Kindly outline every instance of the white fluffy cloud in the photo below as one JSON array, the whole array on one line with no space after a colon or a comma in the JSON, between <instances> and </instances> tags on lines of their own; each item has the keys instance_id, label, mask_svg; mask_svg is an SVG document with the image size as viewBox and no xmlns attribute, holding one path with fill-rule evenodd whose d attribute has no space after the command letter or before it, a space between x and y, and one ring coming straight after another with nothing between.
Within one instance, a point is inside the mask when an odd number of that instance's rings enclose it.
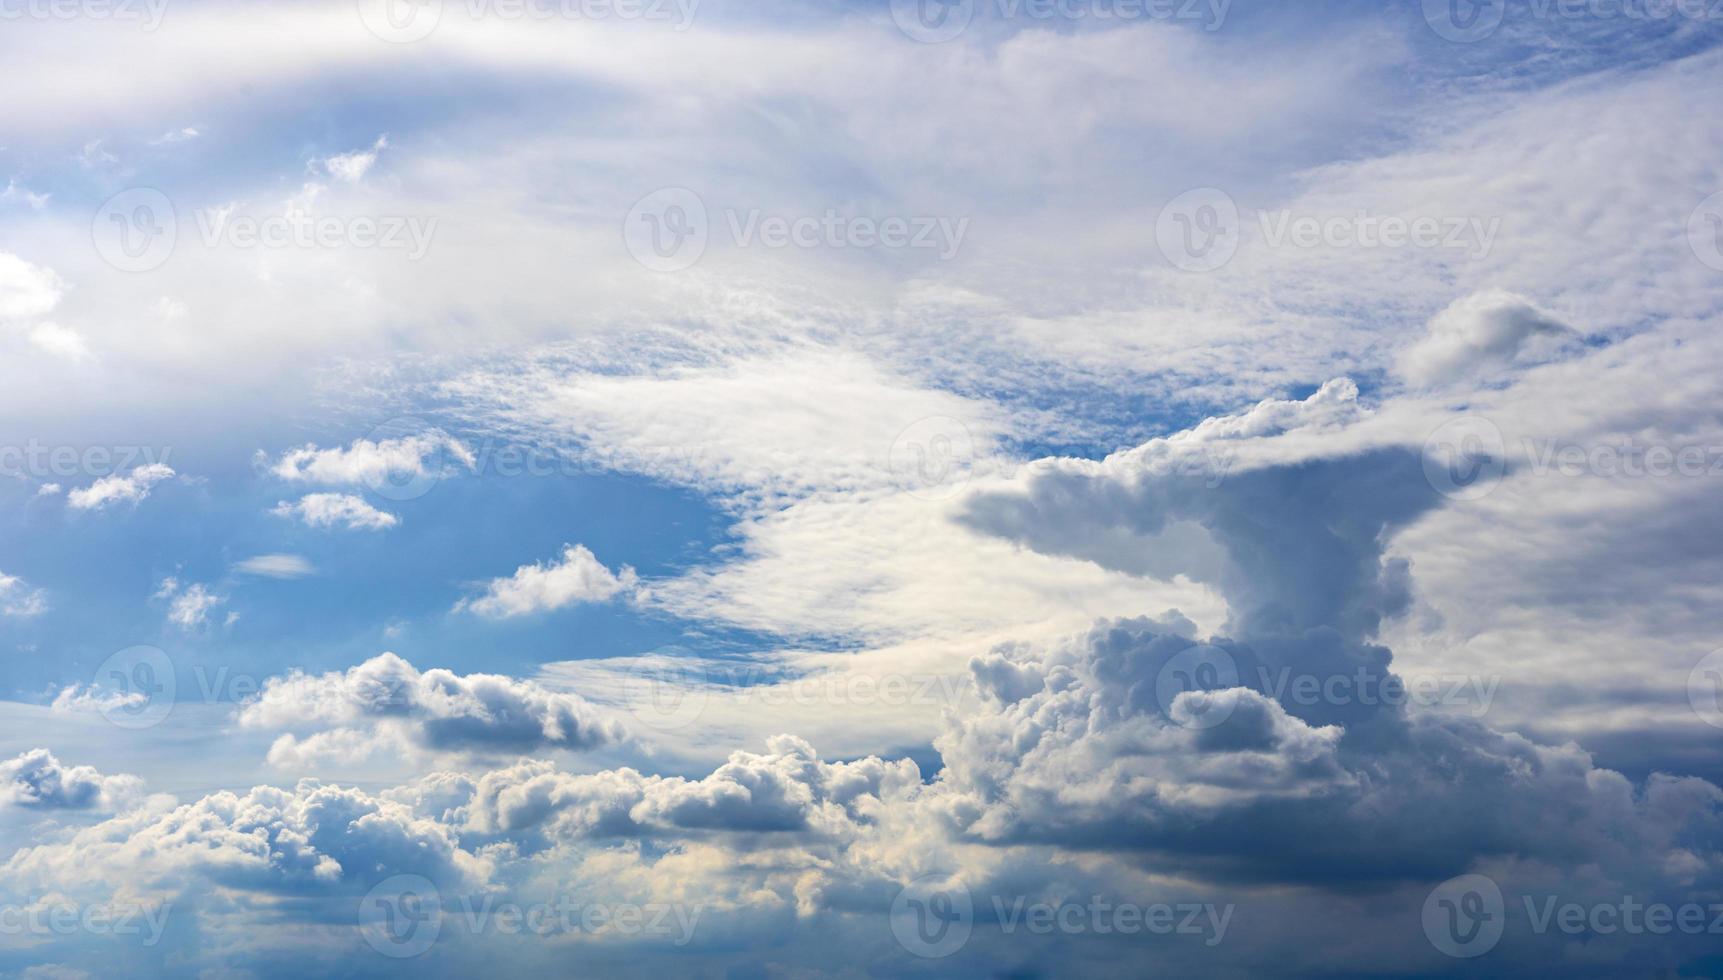
<instances>
[{"instance_id":1,"label":"white fluffy cloud","mask_svg":"<svg viewBox=\"0 0 1723 980\"><path fill-rule=\"evenodd\" d=\"M137 467L123 475L116 474L98 479L88 486L71 490L68 494L68 502L74 509L99 510L117 503L137 503L146 498L155 485L174 476L176 472L164 463L152 463Z\"/></svg>"},{"instance_id":2,"label":"white fluffy cloud","mask_svg":"<svg viewBox=\"0 0 1723 980\"><path fill-rule=\"evenodd\" d=\"M1487 372L1544 361L1578 340L1578 334L1525 298L1500 290L1489 290L1458 299L1430 321L1427 335L1400 355L1399 370L1413 384L1429 385L1479 377Z\"/></svg>"},{"instance_id":3,"label":"white fluffy cloud","mask_svg":"<svg viewBox=\"0 0 1723 980\"><path fill-rule=\"evenodd\" d=\"M296 517L309 526L318 528L341 527L351 530L380 530L395 526L400 522L396 515L377 509L356 495L336 493L314 493L303 496L296 502L281 501L271 512L277 516Z\"/></svg>"},{"instance_id":4,"label":"white fluffy cloud","mask_svg":"<svg viewBox=\"0 0 1723 980\"><path fill-rule=\"evenodd\" d=\"M90 810L118 810L141 798L142 780L132 775L106 775L87 765L65 766L47 749L35 749L8 760L0 761L0 807L13 806L46 809Z\"/></svg>"},{"instance_id":5,"label":"white fluffy cloud","mask_svg":"<svg viewBox=\"0 0 1723 980\"><path fill-rule=\"evenodd\" d=\"M214 592L206 585L199 583L182 584L177 578L169 577L161 582L153 598L167 601L167 617L170 622L184 630L191 631L200 629L206 625L210 613L227 601L227 596Z\"/></svg>"},{"instance_id":6,"label":"white fluffy cloud","mask_svg":"<svg viewBox=\"0 0 1723 980\"><path fill-rule=\"evenodd\" d=\"M267 465L268 471L280 479L331 485L360 485L382 488L391 482L443 476L453 461L470 468L475 465L474 455L460 442L437 428L405 435L355 439L349 446L322 449L311 443L288 451L277 460Z\"/></svg>"},{"instance_id":7,"label":"white fluffy cloud","mask_svg":"<svg viewBox=\"0 0 1723 980\"><path fill-rule=\"evenodd\" d=\"M324 755L350 759L364 741L351 734L326 735L327 730L365 728L423 750L442 752L513 753L554 749L589 750L625 738L621 724L578 696L550 691L534 683L490 674L459 675L440 668L421 672L393 653L384 653L344 672L309 675L297 672L272 680L237 714L241 726L287 732L272 751L279 762ZM311 738L301 739L295 733L311 732Z\"/></svg>"},{"instance_id":8,"label":"white fluffy cloud","mask_svg":"<svg viewBox=\"0 0 1723 980\"><path fill-rule=\"evenodd\" d=\"M606 601L635 588L638 579L633 569L626 566L613 573L584 545L566 545L556 562L523 565L510 576L492 579L481 596L461 600L454 608L489 618L509 618L562 608L577 603Z\"/></svg>"}]
</instances>

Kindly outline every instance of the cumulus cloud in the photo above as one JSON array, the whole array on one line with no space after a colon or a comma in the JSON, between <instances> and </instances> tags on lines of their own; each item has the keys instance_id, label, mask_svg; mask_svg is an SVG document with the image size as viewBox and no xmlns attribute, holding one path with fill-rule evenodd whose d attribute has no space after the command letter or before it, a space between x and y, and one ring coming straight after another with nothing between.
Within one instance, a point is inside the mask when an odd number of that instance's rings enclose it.
<instances>
[{"instance_id":1,"label":"cumulus cloud","mask_svg":"<svg viewBox=\"0 0 1723 980\"><path fill-rule=\"evenodd\" d=\"M141 796L142 780L134 775L105 775L89 765L69 766L62 764L48 749L34 749L0 763L0 807L13 806L47 809L88 810L118 810L134 802Z\"/></svg>"},{"instance_id":2,"label":"cumulus cloud","mask_svg":"<svg viewBox=\"0 0 1723 980\"><path fill-rule=\"evenodd\" d=\"M356 790L327 786L307 780L290 789L259 786L242 795L223 791L182 806L140 810L81 831L62 842L21 849L3 867L13 883L46 883L68 892L86 884L121 880L132 894L176 889L202 879L232 888L288 894L310 892L359 894L390 874L419 874L437 882L458 885L486 879L486 861L459 848L449 827L413 815L406 806Z\"/></svg>"},{"instance_id":3,"label":"cumulus cloud","mask_svg":"<svg viewBox=\"0 0 1723 980\"><path fill-rule=\"evenodd\" d=\"M587 750L624 739L623 726L578 696L548 690L534 683L490 674L458 675L442 668L421 672L393 653L384 653L344 672L309 675L298 672L272 680L238 712L238 721L246 727L287 731L271 753L279 761L325 756L350 759L355 749L354 735L318 735L326 730L362 727L378 733L377 737L398 737L411 746L430 751L503 753L553 749ZM311 732L312 739L297 738L297 734Z\"/></svg>"},{"instance_id":4,"label":"cumulus cloud","mask_svg":"<svg viewBox=\"0 0 1723 980\"><path fill-rule=\"evenodd\" d=\"M1415 385L1434 385L1487 376L1513 366L1523 366L1548 360L1580 339L1578 333L1524 297L1499 289L1478 292L1457 300L1430 320L1426 335L1401 354L1397 370Z\"/></svg>"},{"instance_id":5,"label":"cumulus cloud","mask_svg":"<svg viewBox=\"0 0 1723 980\"><path fill-rule=\"evenodd\" d=\"M227 601L226 596L213 592L204 584L194 583L183 585L177 578L169 577L161 582L153 598L168 601L167 616L169 621L187 631L199 629L207 623L208 617L213 610Z\"/></svg>"},{"instance_id":6,"label":"cumulus cloud","mask_svg":"<svg viewBox=\"0 0 1723 980\"><path fill-rule=\"evenodd\" d=\"M271 464L263 457L267 470L280 479L329 485L362 485L376 488L399 482L442 477L456 462L470 470L476 466L476 458L460 441L438 429L430 429L420 432L378 439L358 438L348 446L324 449L308 444L288 451Z\"/></svg>"},{"instance_id":7,"label":"cumulus cloud","mask_svg":"<svg viewBox=\"0 0 1723 980\"><path fill-rule=\"evenodd\" d=\"M123 475L116 474L98 479L87 487L72 489L68 495L68 502L73 508L85 510L100 510L117 503L137 503L146 498L155 485L174 476L176 472L164 463L152 463L137 467Z\"/></svg>"},{"instance_id":8,"label":"cumulus cloud","mask_svg":"<svg viewBox=\"0 0 1723 980\"><path fill-rule=\"evenodd\" d=\"M614 574L583 545L565 545L559 560L551 563L537 563L521 566L510 576L493 579L480 597L463 599L455 607L456 611L469 611L488 618L508 618L557 609L576 603L606 601L637 586L637 574L627 565Z\"/></svg>"},{"instance_id":9,"label":"cumulus cloud","mask_svg":"<svg viewBox=\"0 0 1723 980\"><path fill-rule=\"evenodd\" d=\"M19 577L0 573L0 615L23 618L34 616L44 612L48 608L46 592L38 588L32 588Z\"/></svg>"},{"instance_id":10,"label":"cumulus cloud","mask_svg":"<svg viewBox=\"0 0 1723 980\"><path fill-rule=\"evenodd\" d=\"M270 512L278 516L292 518L296 517L308 526L317 528L342 527L351 530L380 530L395 526L400 522L396 515L375 508L356 495L336 493L314 493L303 496L296 502L282 501Z\"/></svg>"}]
</instances>

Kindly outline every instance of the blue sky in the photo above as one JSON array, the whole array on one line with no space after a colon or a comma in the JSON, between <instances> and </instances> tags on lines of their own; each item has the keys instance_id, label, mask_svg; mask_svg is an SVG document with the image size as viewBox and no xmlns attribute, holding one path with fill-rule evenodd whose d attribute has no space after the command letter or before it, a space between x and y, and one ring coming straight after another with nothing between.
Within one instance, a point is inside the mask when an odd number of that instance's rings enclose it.
<instances>
[{"instance_id":1,"label":"blue sky","mask_svg":"<svg viewBox=\"0 0 1723 980\"><path fill-rule=\"evenodd\" d=\"M1718 975L1723 825L1719 330L1723 310L1722 23L1696 2L1116 0L118 2L4 6L0 116L0 978L528 975L832 976L1296 976Z\"/></svg>"}]
</instances>

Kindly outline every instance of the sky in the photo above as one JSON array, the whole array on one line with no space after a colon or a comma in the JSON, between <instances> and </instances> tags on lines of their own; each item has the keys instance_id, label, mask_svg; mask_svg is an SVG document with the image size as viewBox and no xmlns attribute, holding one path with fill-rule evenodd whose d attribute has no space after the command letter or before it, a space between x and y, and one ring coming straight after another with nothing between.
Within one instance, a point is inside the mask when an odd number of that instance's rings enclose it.
<instances>
[{"instance_id":1,"label":"sky","mask_svg":"<svg viewBox=\"0 0 1723 980\"><path fill-rule=\"evenodd\" d=\"M0 977L800 977L1723 976L1723 162L1723 9L1695 0L242 0L0 0L0 770Z\"/></svg>"}]
</instances>

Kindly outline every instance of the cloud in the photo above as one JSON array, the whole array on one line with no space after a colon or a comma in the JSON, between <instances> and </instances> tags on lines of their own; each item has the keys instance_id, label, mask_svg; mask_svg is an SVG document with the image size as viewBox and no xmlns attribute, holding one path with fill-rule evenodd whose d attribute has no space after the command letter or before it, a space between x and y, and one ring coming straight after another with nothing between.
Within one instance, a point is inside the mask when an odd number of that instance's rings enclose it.
<instances>
[{"instance_id":1,"label":"cloud","mask_svg":"<svg viewBox=\"0 0 1723 980\"><path fill-rule=\"evenodd\" d=\"M395 481L444 476L452 460L472 469L477 464L474 456L457 440L438 429L430 429L423 432L374 440L365 438L356 439L347 447L322 449L311 443L285 452L279 460L267 465L268 471L284 480L334 485L362 485L378 488Z\"/></svg>"},{"instance_id":2,"label":"cloud","mask_svg":"<svg viewBox=\"0 0 1723 980\"><path fill-rule=\"evenodd\" d=\"M449 828L414 816L405 806L359 791L303 781L290 790L259 786L244 794L222 792L167 810L142 810L78 832L64 842L22 849L3 866L15 882L58 882L57 887L69 893L90 882L123 881L131 894L181 887L202 880L241 890L280 893L363 894L370 886L392 874L417 874L453 886L486 879L485 861L459 848Z\"/></svg>"},{"instance_id":3,"label":"cloud","mask_svg":"<svg viewBox=\"0 0 1723 980\"><path fill-rule=\"evenodd\" d=\"M1579 334L1527 299L1502 290L1487 290L1458 299L1430 321L1427 335L1401 354L1397 368L1406 379L1419 386L1446 383L1547 360L1579 341Z\"/></svg>"},{"instance_id":4,"label":"cloud","mask_svg":"<svg viewBox=\"0 0 1723 980\"><path fill-rule=\"evenodd\" d=\"M331 156L320 161L323 170L336 179L349 183L358 183L374 164L381 150L389 146L387 135L380 136L369 149Z\"/></svg>"},{"instance_id":5,"label":"cloud","mask_svg":"<svg viewBox=\"0 0 1723 980\"><path fill-rule=\"evenodd\" d=\"M315 569L307 559L299 555L275 553L256 556L240 561L234 566L237 571L248 574L281 579L290 579L308 576L314 573Z\"/></svg>"},{"instance_id":6,"label":"cloud","mask_svg":"<svg viewBox=\"0 0 1723 980\"><path fill-rule=\"evenodd\" d=\"M34 749L0 762L0 808L11 806L46 809L118 811L141 798L142 780L134 775L103 775L92 766L64 766L48 749Z\"/></svg>"},{"instance_id":7,"label":"cloud","mask_svg":"<svg viewBox=\"0 0 1723 980\"><path fill-rule=\"evenodd\" d=\"M297 517L308 526L322 528L339 526L351 530L380 530L395 526L400 522L396 515L376 509L356 495L335 493L314 493L303 496L296 502L281 501L270 513L284 517Z\"/></svg>"},{"instance_id":8,"label":"cloud","mask_svg":"<svg viewBox=\"0 0 1723 980\"><path fill-rule=\"evenodd\" d=\"M637 575L631 567L625 566L617 573L610 572L584 545L565 545L559 561L521 566L511 576L493 579L481 597L463 599L455 605L455 611L469 611L488 618L509 618L562 608L571 604L606 601L636 587Z\"/></svg>"},{"instance_id":9,"label":"cloud","mask_svg":"<svg viewBox=\"0 0 1723 980\"><path fill-rule=\"evenodd\" d=\"M137 467L123 475L116 474L98 479L87 487L72 489L68 495L68 502L74 509L99 510L116 503L137 503L146 498L155 485L174 476L176 472L165 464L153 463Z\"/></svg>"},{"instance_id":10,"label":"cloud","mask_svg":"<svg viewBox=\"0 0 1723 980\"><path fill-rule=\"evenodd\" d=\"M33 318L52 312L61 300L62 282L52 270L28 262L10 253L0 252L0 320Z\"/></svg>"},{"instance_id":11,"label":"cloud","mask_svg":"<svg viewBox=\"0 0 1723 980\"><path fill-rule=\"evenodd\" d=\"M382 732L381 737L398 736L416 748L445 752L523 752L554 749L588 750L622 740L626 736L620 724L578 696L554 692L533 683L490 674L458 675L443 668L421 672L394 653L384 653L344 672L309 675L297 672L272 680L238 712L238 722L246 727L290 732L272 751L272 757L287 759L334 752L345 756L353 750L353 735L327 736L309 744L292 734L367 725Z\"/></svg>"},{"instance_id":12,"label":"cloud","mask_svg":"<svg viewBox=\"0 0 1723 980\"><path fill-rule=\"evenodd\" d=\"M48 608L46 592L38 588L32 588L19 577L0 573L0 615L22 618L26 618L38 615Z\"/></svg>"},{"instance_id":13,"label":"cloud","mask_svg":"<svg viewBox=\"0 0 1723 980\"><path fill-rule=\"evenodd\" d=\"M75 331L51 322L42 322L30 330L30 340L38 348L48 353L74 361L88 359L91 355L89 348L82 336Z\"/></svg>"},{"instance_id":14,"label":"cloud","mask_svg":"<svg viewBox=\"0 0 1723 980\"><path fill-rule=\"evenodd\" d=\"M163 580L153 598L168 601L167 617L170 622L187 631L200 629L206 624L209 613L227 601L227 597L213 592L204 584L194 583L182 587L176 578L170 577Z\"/></svg>"}]
</instances>

